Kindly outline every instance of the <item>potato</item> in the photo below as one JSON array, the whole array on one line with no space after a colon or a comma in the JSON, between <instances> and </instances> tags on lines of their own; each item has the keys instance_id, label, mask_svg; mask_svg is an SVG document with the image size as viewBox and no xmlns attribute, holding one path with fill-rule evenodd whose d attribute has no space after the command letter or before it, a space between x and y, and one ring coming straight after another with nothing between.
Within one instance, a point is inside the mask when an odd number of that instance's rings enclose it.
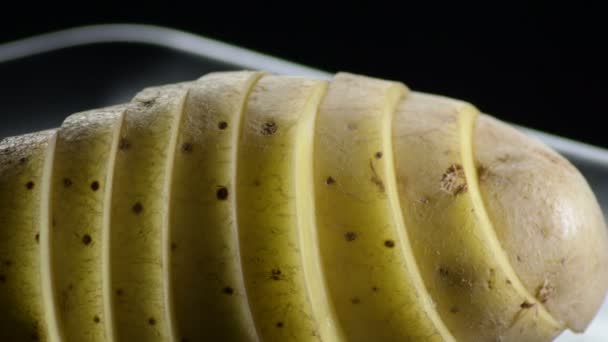
<instances>
[{"instance_id":1,"label":"potato","mask_svg":"<svg viewBox=\"0 0 608 342\"><path fill-rule=\"evenodd\" d=\"M57 129L0 141L0 321L0 340L87 341L473 341L550 341L565 329L582 332L596 314L608 287L608 238L603 215L585 179L569 162L547 147L461 101L409 91L402 83L340 73L330 82L246 71L213 73L191 82L145 89L128 104L73 114Z\"/></svg>"}]
</instances>

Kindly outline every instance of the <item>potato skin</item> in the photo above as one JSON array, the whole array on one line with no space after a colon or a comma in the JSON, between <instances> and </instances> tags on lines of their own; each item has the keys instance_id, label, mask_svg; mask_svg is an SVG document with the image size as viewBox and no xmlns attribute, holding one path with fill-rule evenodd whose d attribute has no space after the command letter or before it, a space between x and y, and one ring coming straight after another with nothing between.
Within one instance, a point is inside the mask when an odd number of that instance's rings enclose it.
<instances>
[{"instance_id":1,"label":"potato skin","mask_svg":"<svg viewBox=\"0 0 608 342\"><path fill-rule=\"evenodd\" d=\"M542 143L487 115L478 117L474 140L481 194L500 242L516 272L526 287L548 310L555 318L574 331L581 332L588 326L600 307L608 286L608 238L603 215L595 197L586 181L576 168L560 155Z\"/></svg>"}]
</instances>

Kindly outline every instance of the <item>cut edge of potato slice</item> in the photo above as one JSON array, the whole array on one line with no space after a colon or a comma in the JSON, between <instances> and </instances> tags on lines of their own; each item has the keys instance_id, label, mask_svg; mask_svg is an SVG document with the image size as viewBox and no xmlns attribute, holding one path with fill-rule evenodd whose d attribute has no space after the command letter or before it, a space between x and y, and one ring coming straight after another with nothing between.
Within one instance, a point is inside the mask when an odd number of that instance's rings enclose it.
<instances>
[{"instance_id":1,"label":"cut edge of potato slice","mask_svg":"<svg viewBox=\"0 0 608 342\"><path fill-rule=\"evenodd\" d=\"M323 97L326 84L322 81L290 76L267 75L256 84L249 97L240 128L236 182L239 187L235 194L239 245L246 295L250 305L258 337L264 340L281 341L285 340L318 341L323 340L316 314L319 305L310 296L307 275L304 270L300 230L310 228L299 226L298 210L296 178L300 174L294 169L298 157L297 142L301 120L308 116L314 116Z\"/></svg>"},{"instance_id":2,"label":"cut edge of potato slice","mask_svg":"<svg viewBox=\"0 0 608 342\"><path fill-rule=\"evenodd\" d=\"M236 125L231 138L231 143L233 147L231 151L230 156L234 162L231 167L229 176L230 182L234 189L235 196L230 196L230 203L234 211L233 216L235 223L238 216L237 207L236 185L238 180L237 175L238 166L237 168L239 151L238 147L245 114L249 97L255 86L268 73L257 71L250 81L247 90L243 95L240 105L240 112L235 121ZM235 250L237 258L237 264L240 271L237 274L238 281L244 297L247 307L247 316L248 321L253 323L254 327L252 331L255 335L257 342L261 341L258 330L256 327L247 291L244 276L241 249L239 245L239 239L238 222L231 226L235 239Z\"/></svg>"},{"instance_id":3,"label":"cut edge of potato slice","mask_svg":"<svg viewBox=\"0 0 608 342\"><path fill-rule=\"evenodd\" d=\"M467 184L472 204L477 218L480 222L481 231L485 236L486 241L494 252L495 259L498 264L508 276L511 281L512 287L526 300L521 304L522 310L534 307L539 318L544 320L559 330L564 330L565 326L554 318L547 310L541 302L537 301L535 297L528 291L510 263L508 258L499 241L482 198L478 180L478 174L474 158L474 130L479 111L472 105L465 103L458 106L458 124L460 132L460 144L462 163Z\"/></svg>"},{"instance_id":4,"label":"cut edge of potato slice","mask_svg":"<svg viewBox=\"0 0 608 342\"><path fill-rule=\"evenodd\" d=\"M169 271L170 267L171 257L170 221L171 197L171 189L173 185L173 178L176 154L179 135L182 126L185 113L185 104L189 94L190 85L188 86L177 105L176 114L171 129L169 145L167 151L167 155L165 159L165 168L162 192L167 195L167 200L165 204L166 211L161 224L161 247L162 277L161 281L163 290L165 309L165 318L167 325L167 334L170 341L177 341L177 325L174 312L170 279L171 275Z\"/></svg>"},{"instance_id":5,"label":"cut edge of potato slice","mask_svg":"<svg viewBox=\"0 0 608 342\"><path fill-rule=\"evenodd\" d=\"M322 263L317 231L314 186L314 138L317 114L319 114L320 102L316 108L309 107L317 105L316 101L309 101L297 129L295 141L295 166L296 174L295 183L297 222L299 228L300 250L308 295L312 303L320 303L320 305L312 305L312 309L319 326L320 334L325 341L345 341L346 339L336 318L336 312L329 298L328 288ZM329 85L325 84L323 91L326 95Z\"/></svg>"},{"instance_id":6,"label":"cut edge of potato slice","mask_svg":"<svg viewBox=\"0 0 608 342\"><path fill-rule=\"evenodd\" d=\"M102 287L103 305L103 312L105 323L105 336L108 341L116 341L114 326L111 273L111 262L110 245L111 237L110 233L112 201L113 187L117 153L119 147L120 135L124 121L125 115L125 110L123 109L118 118L113 129L113 134L111 147L107 164L107 174L104 189L101 236L102 249L101 254Z\"/></svg>"},{"instance_id":7,"label":"cut edge of potato slice","mask_svg":"<svg viewBox=\"0 0 608 342\"><path fill-rule=\"evenodd\" d=\"M386 166L384 169L385 175L385 185L389 208L395 225L396 235L405 262L411 270L412 282L418 292L424 297L419 300L423 307L423 311L427 314L437 330L445 341L457 341L445 323L436 308L431 295L427 288L421 273L411 244L400 201L400 197L398 191L397 176L395 166L392 131L394 115L399 103L396 100L390 116L385 115L382 124L382 132L381 137L382 149L387 157L385 158L384 162ZM409 89L403 98L407 98L410 94Z\"/></svg>"},{"instance_id":8,"label":"cut edge of potato slice","mask_svg":"<svg viewBox=\"0 0 608 342\"><path fill-rule=\"evenodd\" d=\"M53 274L52 269L52 247L50 241L50 230L52 229L51 204L52 178L57 138L57 131L49 139L44 154L44 162L41 180L40 211L40 233L39 237L40 247L40 269L41 281L42 303L49 341L56 342L63 341L63 335L59 325L56 300L54 294L55 294Z\"/></svg>"}]
</instances>

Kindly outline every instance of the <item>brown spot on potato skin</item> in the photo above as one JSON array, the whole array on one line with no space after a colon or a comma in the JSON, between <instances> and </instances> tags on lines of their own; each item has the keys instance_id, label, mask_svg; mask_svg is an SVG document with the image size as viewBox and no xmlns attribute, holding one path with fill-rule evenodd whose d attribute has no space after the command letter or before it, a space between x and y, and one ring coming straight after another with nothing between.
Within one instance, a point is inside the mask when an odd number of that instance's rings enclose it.
<instances>
[{"instance_id":1,"label":"brown spot on potato skin","mask_svg":"<svg viewBox=\"0 0 608 342\"><path fill-rule=\"evenodd\" d=\"M116 293L116 295L120 297L121 296L125 293L124 292L122 289L117 289L115 293Z\"/></svg>"},{"instance_id":2,"label":"brown spot on potato skin","mask_svg":"<svg viewBox=\"0 0 608 342\"><path fill-rule=\"evenodd\" d=\"M154 324L155 326L156 322L155 318L151 317L148 320L148 324L153 326Z\"/></svg>"},{"instance_id":3,"label":"brown spot on potato skin","mask_svg":"<svg viewBox=\"0 0 608 342\"><path fill-rule=\"evenodd\" d=\"M449 269L445 266L440 266L437 270L442 281L449 286L464 287L468 287L472 286L472 281L466 277L463 270L457 268L455 269L453 268Z\"/></svg>"},{"instance_id":4,"label":"brown spot on potato skin","mask_svg":"<svg viewBox=\"0 0 608 342\"><path fill-rule=\"evenodd\" d=\"M99 190L100 186L99 182L97 181L93 181L90 186L90 187L92 191L95 191Z\"/></svg>"},{"instance_id":5,"label":"brown spot on potato skin","mask_svg":"<svg viewBox=\"0 0 608 342\"><path fill-rule=\"evenodd\" d=\"M501 163L505 163L511 160L511 156L509 154L505 154L496 158L496 161Z\"/></svg>"},{"instance_id":6,"label":"brown spot on potato skin","mask_svg":"<svg viewBox=\"0 0 608 342\"><path fill-rule=\"evenodd\" d=\"M39 241L39 233L36 233L35 236L35 241L38 245Z\"/></svg>"},{"instance_id":7,"label":"brown spot on potato skin","mask_svg":"<svg viewBox=\"0 0 608 342\"><path fill-rule=\"evenodd\" d=\"M454 314L459 313L460 311L458 307L454 306L453 306L450 308L450 312Z\"/></svg>"},{"instance_id":8,"label":"brown spot on potato skin","mask_svg":"<svg viewBox=\"0 0 608 342\"><path fill-rule=\"evenodd\" d=\"M477 167L477 171L478 177L480 180L484 180L488 174L488 168L485 166L481 164L480 163Z\"/></svg>"},{"instance_id":9,"label":"brown spot on potato skin","mask_svg":"<svg viewBox=\"0 0 608 342\"><path fill-rule=\"evenodd\" d=\"M222 289L222 292L227 295L232 295L234 292L233 288L229 286L227 286Z\"/></svg>"},{"instance_id":10,"label":"brown spot on potato skin","mask_svg":"<svg viewBox=\"0 0 608 342\"><path fill-rule=\"evenodd\" d=\"M282 273L280 269L276 268L271 270L271 279L277 281L282 279Z\"/></svg>"},{"instance_id":11,"label":"brown spot on potato skin","mask_svg":"<svg viewBox=\"0 0 608 342\"><path fill-rule=\"evenodd\" d=\"M374 156L375 156L376 159L381 159L383 157L383 153L379 151L380 152L376 152Z\"/></svg>"},{"instance_id":12,"label":"brown spot on potato skin","mask_svg":"<svg viewBox=\"0 0 608 342\"><path fill-rule=\"evenodd\" d=\"M325 183L328 185L336 184L334 183L336 182L334 178L330 176L330 177L327 178Z\"/></svg>"},{"instance_id":13,"label":"brown spot on potato skin","mask_svg":"<svg viewBox=\"0 0 608 342\"><path fill-rule=\"evenodd\" d=\"M154 97L149 97L151 98L147 98L138 100L141 105L145 107L150 107L154 105L156 101L156 98Z\"/></svg>"},{"instance_id":14,"label":"brown spot on potato skin","mask_svg":"<svg viewBox=\"0 0 608 342\"><path fill-rule=\"evenodd\" d=\"M457 196L464 193L468 190L464 170L460 164L451 164L447 169L442 176L440 182L440 189L445 192L453 196Z\"/></svg>"},{"instance_id":15,"label":"brown spot on potato skin","mask_svg":"<svg viewBox=\"0 0 608 342\"><path fill-rule=\"evenodd\" d=\"M137 215L141 214L143 211L143 206L140 202L136 202L132 207L132 211Z\"/></svg>"},{"instance_id":16,"label":"brown spot on potato skin","mask_svg":"<svg viewBox=\"0 0 608 342\"><path fill-rule=\"evenodd\" d=\"M378 175L373 164L373 160L370 160L369 164L371 171L372 174L370 180L372 183L376 185L380 192L384 192L385 191L385 187L382 180L381 179Z\"/></svg>"},{"instance_id":17,"label":"brown spot on potato skin","mask_svg":"<svg viewBox=\"0 0 608 342\"><path fill-rule=\"evenodd\" d=\"M184 153L189 153L193 151L193 144L191 143L185 142L187 143L183 143L181 147L181 151Z\"/></svg>"},{"instance_id":18,"label":"brown spot on potato skin","mask_svg":"<svg viewBox=\"0 0 608 342\"><path fill-rule=\"evenodd\" d=\"M354 298L351 298L351 303L356 305L357 304L361 303L360 302L360 298L356 297L352 297Z\"/></svg>"},{"instance_id":19,"label":"brown spot on potato skin","mask_svg":"<svg viewBox=\"0 0 608 342\"><path fill-rule=\"evenodd\" d=\"M218 200L226 200L228 197L229 193L227 188L222 186L222 187L219 188L216 193L216 196Z\"/></svg>"},{"instance_id":20,"label":"brown spot on potato skin","mask_svg":"<svg viewBox=\"0 0 608 342\"><path fill-rule=\"evenodd\" d=\"M490 290L494 289L495 283L496 282L495 275L495 271L494 269L490 269L489 272L489 278L487 281L487 285L489 290Z\"/></svg>"},{"instance_id":21,"label":"brown spot on potato skin","mask_svg":"<svg viewBox=\"0 0 608 342\"><path fill-rule=\"evenodd\" d=\"M218 123L218 127L220 130L224 130L228 127L228 123L224 121L222 121Z\"/></svg>"},{"instance_id":22,"label":"brown spot on potato skin","mask_svg":"<svg viewBox=\"0 0 608 342\"><path fill-rule=\"evenodd\" d=\"M5 283L6 281L6 275L2 274L0 274L0 283Z\"/></svg>"},{"instance_id":23,"label":"brown spot on potato skin","mask_svg":"<svg viewBox=\"0 0 608 342\"><path fill-rule=\"evenodd\" d=\"M269 136L274 135L278 129L278 128L277 124L273 121L269 121L262 124L261 131L262 135Z\"/></svg>"},{"instance_id":24,"label":"brown spot on potato skin","mask_svg":"<svg viewBox=\"0 0 608 342\"><path fill-rule=\"evenodd\" d=\"M549 282L546 278L543 283L537 288L536 295L537 300L542 303L546 303L551 295L554 293L555 289Z\"/></svg>"},{"instance_id":25,"label":"brown spot on potato skin","mask_svg":"<svg viewBox=\"0 0 608 342\"><path fill-rule=\"evenodd\" d=\"M279 321L279 322L276 323L276 327L279 328L280 328L284 327L284 323Z\"/></svg>"},{"instance_id":26,"label":"brown spot on potato skin","mask_svg":"<svg viewBox=\"0 0 608 342\"><path fill-rule=\"evenodd\" d=\"M96 323L100 323L100 318L98 316L94 316L93 320L95 324Z\"/></svg>"},{"instance_id":27,"label":"brown spot on potato skin","mask_svg":"<svg viewBox=\"0 0 608 342\"><path fill-rule=\"evenodd\" d=\"M390 240L385 240L384 242L384 246L388 248L392 248L396 245L395 244L394 240L392 240L388 239Z\"/></svg>"},{"instance_id":28,"label":"brown spot on potato skin","mask_svg":"<svg viewBox=\"0 0 608 342\"><path fill-rule=\"evenodd\" d=\"M131 145L129 141L125 138L121 138L119 142L118 149L124 151L129 149Z\"/></svg>"},{"instance_id":29,"label":"brown spot on potato skin","mask_svg":"<svg viewBox=\"0 0 608 342\"><path fill-rule=\"evenodd\" d=\"M25 186L28 190L32 190L35 186L35 183L32 181L30 181L26 183Z\"/></svg>"},{"instance_id":30,"label":"brown spot on potato skin","mask_svg":"<svg viewBox=\"0 0 608 342\"><path fill-rule=\"evenodd\" d=\"M353 241L357 238L357 234L354 232L346 232L344 236L345 240L349 242Z\"/></svg>"},{"instance_id":31,"label":"brown spot on potato skin","mask_svg":"<svg viewBox=\"0 0 608 342\"><path fill-rule=\"evenodd\" d=\"M535 303L531 303L526 300L525 302L524 300L524 302L520 304L520 308L524 309L528 309L534 307L535 305Z\"/></svg>"},{"instance_id":32,"label":"brown spot on potato skin","mask_svg":"<svg viewBox=\"0 0 608 342\"><path fill-rule=\"evenodd\" d=\"M64 178L63 180L63 184L65 188L68 188L72 186L72 181L68 178Z\"/></svg>"},{"instance_id":33,"label":"brown spot on potato skin","mask_svg":"<svg viewBox=\"0 0 608 342\"><path fill-rule=\"evenodd\" d=\"M91 236L89 234L85 234L82 238L82 243L87 246L91 244L92 240Z\"/></svg>"}]
</instances>

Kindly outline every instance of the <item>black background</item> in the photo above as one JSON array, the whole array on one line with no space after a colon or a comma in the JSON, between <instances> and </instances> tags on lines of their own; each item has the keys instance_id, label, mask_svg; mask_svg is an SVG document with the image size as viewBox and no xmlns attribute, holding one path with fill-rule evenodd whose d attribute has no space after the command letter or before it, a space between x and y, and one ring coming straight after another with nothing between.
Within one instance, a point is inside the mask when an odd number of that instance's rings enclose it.
<instances>
[{"instance_id":1,"label":"black background","mask_svg":"<svg viewBox=\"0 0 608 342\"><path fill-rule=\"evenodd\" d=\"M537 2L523 6L491 4L487 6L453 4L447 7L442 3L402 2L397 5L377 2L358 5L349 4L347 8L331 9L329 3L319 4L308 2L257 3L253 6L244 7L237 3L226 3L223 8L212 8L206 3L189 4L176 2L159 5L117 6L80 2L72 6L44 8L28 3L14 5L22 8L3 9L0 20L0 43L36 34L80 25L116 22L133 22L168 26L189 31L329 71L343 70L403 81L412 89L460 98L474 103L482 110L506 120L608 148L608 136L605 132L606 98L607 28L601 7L570 3L562 5Z\"/></svg>"}]
</instances>

